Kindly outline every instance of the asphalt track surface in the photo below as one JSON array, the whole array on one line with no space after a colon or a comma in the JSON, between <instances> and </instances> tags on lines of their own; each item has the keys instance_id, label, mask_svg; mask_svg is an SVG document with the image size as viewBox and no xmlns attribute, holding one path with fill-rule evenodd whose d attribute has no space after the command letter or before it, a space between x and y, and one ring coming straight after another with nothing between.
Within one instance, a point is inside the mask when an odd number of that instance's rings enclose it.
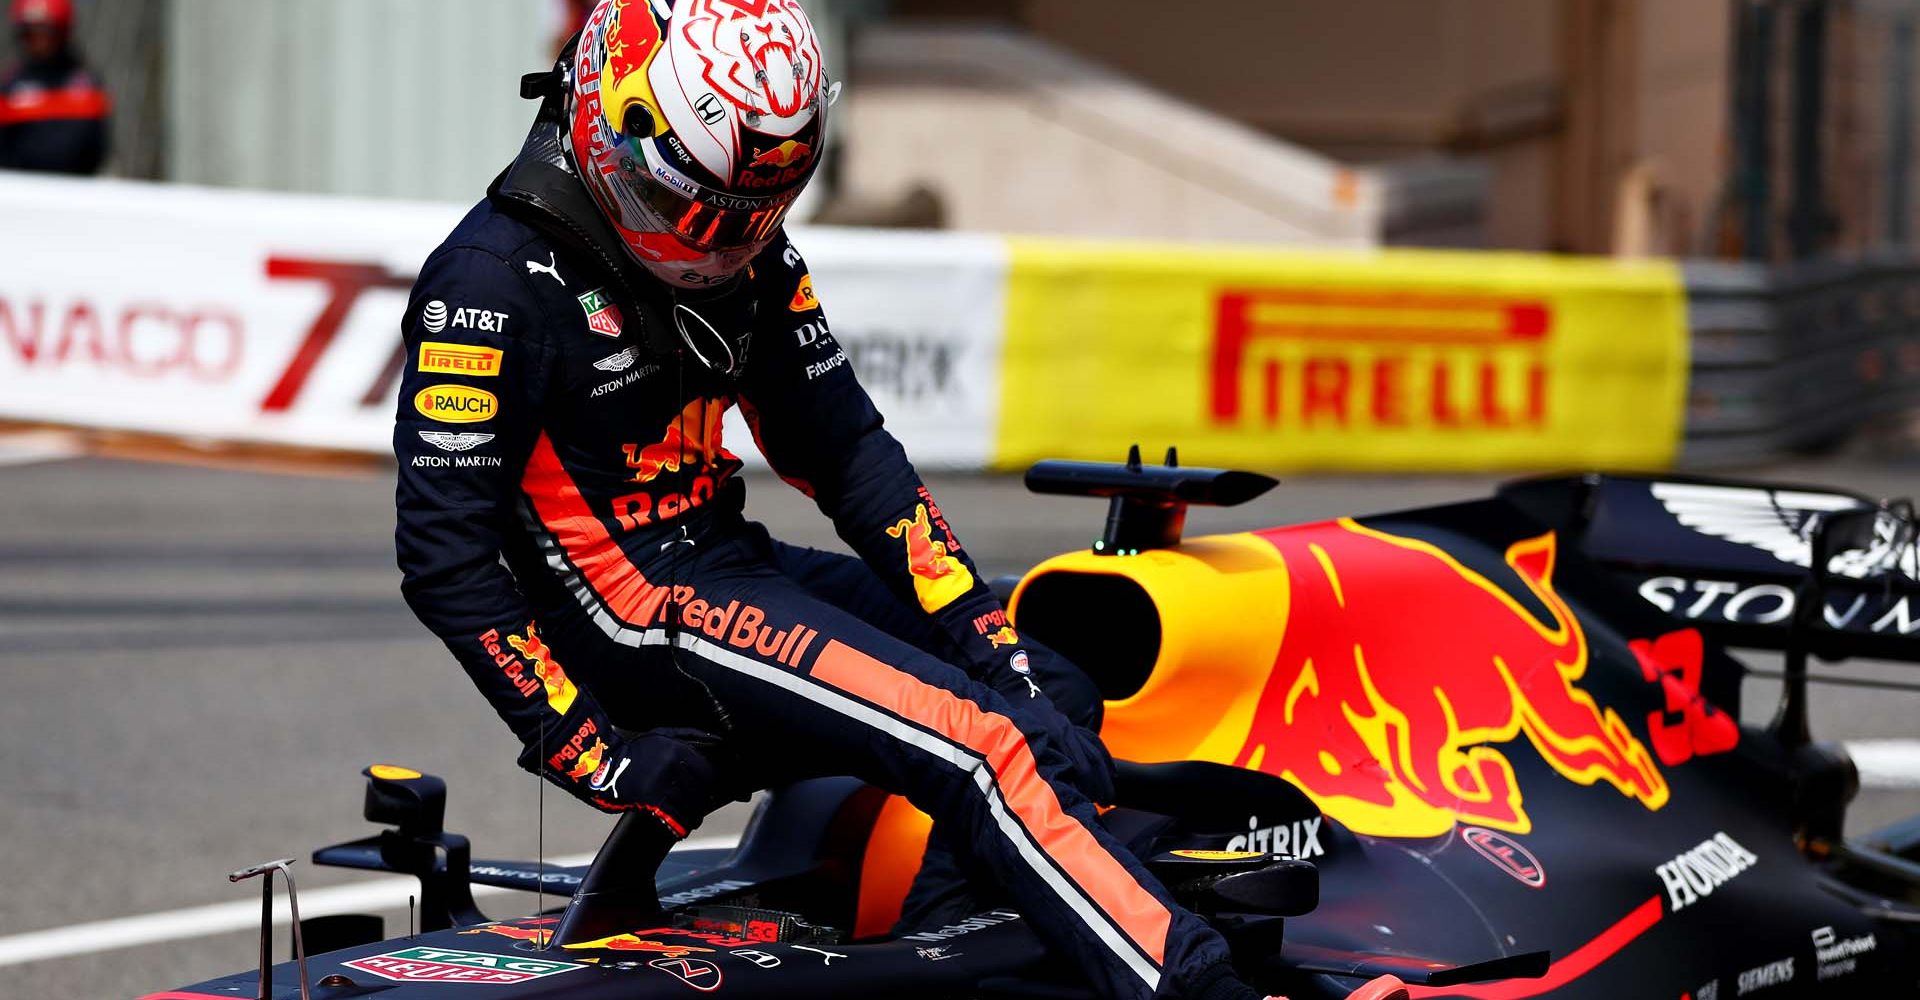
<instances>
[{"instance_id":1,"label":"asphalt track surface","mask_svg":"<svg viewBox=\"0 0 1920 1000\"><path fill-rule=\"evenodd\" d=\"M378 761L406 764L449 779L448 828L471 835L477 857L533 857L537 781L512 765L516 745L435 639L414 621L399 598L390 540L392 472L302 476L79 458L0 466L0 839L6 871L0 894L0 950L21 934L115 918L256 899L256 889L228 884L226 871L373 832L361 818L361 766ZM124 998L252 967L256 930L247 927L124 949L102 932L92 953L0 966L0 998ZM1101 526L1099 502L1027 495L1015 479L965 477L932 483L948 515L987 574L1015 572L1046 555L1089 543ZM1491 478L1300 479L1239 510L1192 512L1189 533L1238 529L1484 496ZM1912 697L1826 686L1815 691L1815 732L1823 738L1920 738ZM1755 470L1773 478L1844 485L1882 496L1920 494L1920 467L1834 461ZM811 504L773 480L754 478L749 511L790 541L840 547ZM555 793L546 796L545 851L549 857L592 851L610 820ZM1856 804L1852 826L1864 830L1920 810L1920 774L1908 789L1869 789ZM367 875L302 865L296 867L303 892L368 879ZM1767 718L1777 688L1752 682L1742 711L1748 720ZM737 833L747 812L739 806L710 818L699 834ZM533 897L516 894L484 902L495 917L530 911ZM1913 669L1867 664L1855 670L1884 677ZM388 910L390 934L404 931L405 910Z\"/></svg>"}]
</instances>

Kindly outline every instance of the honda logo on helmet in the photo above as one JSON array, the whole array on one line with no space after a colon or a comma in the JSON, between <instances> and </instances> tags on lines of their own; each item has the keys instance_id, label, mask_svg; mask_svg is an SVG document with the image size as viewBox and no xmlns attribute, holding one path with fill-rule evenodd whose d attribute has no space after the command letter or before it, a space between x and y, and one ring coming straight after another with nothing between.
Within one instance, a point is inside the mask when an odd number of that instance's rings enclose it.
<instances>
[{"instance_id":1,"label":"honda logo on helmet","mask_svg":"<svg viewBox=\"0 0 1920 1000\"><path fill-rule=\"evenodd\" d=\"M726 113L720 99L714 94L710 92L702 96L695 104L695 109L699 116L702 123L710 126L718 123L725 119Z\"/></svg>"}]
</instances>

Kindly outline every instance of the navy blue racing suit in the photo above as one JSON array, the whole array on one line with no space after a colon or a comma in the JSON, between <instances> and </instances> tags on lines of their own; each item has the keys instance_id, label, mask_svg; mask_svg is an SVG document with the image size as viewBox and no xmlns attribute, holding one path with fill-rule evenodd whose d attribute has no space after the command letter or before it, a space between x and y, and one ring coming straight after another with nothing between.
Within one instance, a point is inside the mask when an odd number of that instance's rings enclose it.
<instances>
[{"instance_id":1,"label":"navy blue racing suit","mask_svg":"<svg viewBox=\"0 0 1920 1000\"><path fill-rule=\"evenodd\" d=\"M849 774L905 796L966 845L1059 953L1074 956L1106 996L1200 996L1229 981L1225 942L1187 912L1103 828L1082 787L1107 781L1104 752L1038 693L1028 651L857 380L830 331L800 253L781 234L735 279L716 288L669 288L609 250L544 110L525 152L424 264L402 320L407 355L393 441L399 463L397 548L407 602L448 647L522 743L521 764L604 810L645 810L682 835L716 803L753 789L818 775ZM875 578L934 627L950 656L937 656L822 597L821 560L797 558L744 518L740 461L722 441L721 415L738 405L773 470L812 498Z\"/></svg>"}]
</instances>

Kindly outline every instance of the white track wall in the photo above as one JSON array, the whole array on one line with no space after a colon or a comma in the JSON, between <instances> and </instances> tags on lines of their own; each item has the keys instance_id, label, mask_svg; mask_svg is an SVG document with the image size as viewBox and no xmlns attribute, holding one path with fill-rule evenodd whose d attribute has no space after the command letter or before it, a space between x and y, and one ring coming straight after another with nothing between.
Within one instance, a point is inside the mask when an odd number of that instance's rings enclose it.
<instances>
[{"instance_id":1,"label":"white track wall","mask_svg":"<svg viewBox=\"0 0 1920 1000\"><path fill-rule=\"evenodd\" d=\"M398 380L399 321L416 268L467 210L461 205L231 192L130 182L72 181L0 173L0 212L8 235L0 254L0 418L130 430L230 441L274 442L375 453L389 453ZM1004 240L980 236L817 229L796 232L833 330L897 435L927 467L980 468L988 463L999 398L998 374L1007 256ZM751 438L736 419L727 435L734 451L752 456ZM796 330L765 329L760 336L796 336Z\"/></svg>"}]
</instances>

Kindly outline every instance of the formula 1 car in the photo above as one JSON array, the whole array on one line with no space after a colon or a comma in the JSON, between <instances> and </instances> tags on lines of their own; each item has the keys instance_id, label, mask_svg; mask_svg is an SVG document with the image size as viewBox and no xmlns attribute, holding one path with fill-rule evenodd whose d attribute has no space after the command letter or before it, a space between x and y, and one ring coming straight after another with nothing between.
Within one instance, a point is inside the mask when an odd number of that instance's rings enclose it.
<instances>
[{"instance_id":1,"label":"formula 1 car","mask_svg":"<svg viewBox=\"0 0 1920 1000\"><path fill-rule=\"evenodd\" d=\"M1105 819L1185 903L1224 932L1249 983L1294 998L1342 998L1371 977L1394 974L1419 998L1912 996L1920 979L1920 816L1863 837L1844 828L1858 773L1842 749L1807 733L1808 657L1917 658L1908 600L1920 587L1912 509L1830 490L1694 480L1598 476L1517 481L1488 499L1416 511L1182 540L1186 505L1243 503L1274 483L1251 473L1140 464L1040 463L1026 480L1035 491L1108 498L1106 531L1094 548L1043 561L1006 594L1018 625L1093 671L1109 703L1102 734L1121 763L1116 806ZM1013 909L992 908L956 924L896 935L892 929L924 844L929 821L902 800L847 778L806 781L767 793L737 848L649 853L629 816L586 869L470 859L466 838L442 830L445 785L416 771L370 767L365 816L390 827L372 838L317 850L314 862L414 874L422 885L421 933L381 942L363 918L320 918L297 925L298 962L273 964L271 923L263 924L261 968L147 998L388 997L684 997L690 991L740 997L948 996L1073 998L1090 995ZM1751 670L1725 652L1728 645L1785 650L1784 698L1769 727L1744 726L1730 713ZM524 919L488 921L473 904L472 883L557 891L566 904Z\"/></svg>"}]
</instances>

